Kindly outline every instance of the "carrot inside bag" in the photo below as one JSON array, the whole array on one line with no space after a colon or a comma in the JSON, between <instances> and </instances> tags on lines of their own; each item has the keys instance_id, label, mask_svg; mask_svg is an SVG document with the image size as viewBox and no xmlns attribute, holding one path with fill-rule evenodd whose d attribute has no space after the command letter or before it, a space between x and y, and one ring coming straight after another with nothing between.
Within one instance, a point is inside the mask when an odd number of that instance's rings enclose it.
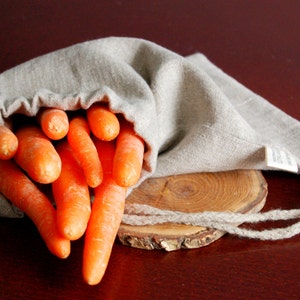
<instances>
[{"instance_id":1,"label":"carrot inside bag","mask_svg":"<svg viewBox=\"0 0 300 300\"><path fill-rule=\"evenodd\" d=\"M7 127L3 125L0 125L0 159L4 160L11 159L15 154L18 148L18 140L15 134Z\"/></svg>"},{"instance_id":2,"label":"carrot inside bag","mask_svg":"<svg viewBox=\"0 0 300 300\"><path fill-rule=\"evenodd\" d=\"M71 112L58 110L54 108L44 108L33 118L14 115L12 121L14 130L3 129L9 134L16 139L17 144L9 156L0 157L0 191L3 195L32 219L51 253L61 258L65 258L70 254L71 242L80 238L84 238L84 244L82 266L82 275L85 282L90 285L98 284L103 277L108 264L112 249L123 215L127 189L137 183L141 174L144 155L144 142L135 132L132 124L124 119L121 115L112 113L106 105L96 103L85 111ZM51 136L49 129L56 129L60 126L53 126L53 115L65 121L64 134ZM40 189L44 185L50 186L50 195L42 193ZM91 204L91 194L95 195L94 200ZM0 139L5 135L0 132ZM49 200L53 198L55 205Z\"/></svg>"},{"instance_id":3,"label":"carrot inside bag","mask_svg":"<svg viewBox=\"0 0 300 300\"><path fill-rule=\"evenodd\" d=\"M81 116L77 116L70 121L69 130L67 136L68 141L75 155L79 161L83 169L88 185L93 188L97 186L102 182L103 174L101 163L95 146L90 136L90 129L87 120Z\"/></svg>"},{"instance_id":4,"label":"carrot inside bag","mask_svg":"<svg viewBox=\"0 0 300 300\"><path fill-rule=\"evenodd\" d=\"M128 187L132 186L136 184L140 178L142 169L144 154L144 142L135 132L132 124L122 119L122 124L120 132L117 138L116 152L114 158L113 172L113 176L117 184L124 187Z\"/></svg>"},{"instance_id":5,"label":"carrot inside bag","mask_svg":"<svg viewBox=\"0 0 300 300\"><path fill-rule=\"evenodd\" d=\"M112 177L112 169L115 150L115 146L113 142L106 142L96 141L96 145L100 158L103 163L104 173L103 183L95 189L95 196L92 208L92 212L87 229L85 240L83 256L83 279L90 285L98 284L101 280L107 267L114 241L123 215L126 195L126 188L119 186Z\"/></svg>"},{"instance_id":6,"label":"carrot inside bag","mask_svg":"<svg viewBox=\"0 0 300 300\"><path fill-rule=\"evenodd\" d=\"M60 109L52 108L43 108L45 109L41 109L37 115L37 120L41 127L41 128L47 137L53 140L59 140L63 138L67 135L69 128L69 123L68 116L66 112Z\"/></svg>"},{"instance_id":7,"label":"carrot inside bag","mask_svg":"<svg viewBox=\"0 0 300 300\"><path fill-rule=\"evenodd\" d=\"M105 106L100 103L96 103L91 106L87 111L87 117L91 130L95 136L101 140L108 141L114 140L118 135L120 130L120 126L119 121L116 115L112 112Z\"/></svg>"},{"instance_id":8,"label":"carrot inside bag","mask_svg":"<svg viewBox=\"0 0 300 300\"><path fill-rule=\"evenodd\" d=\"M33 221L45 242L50 252L61 258L66 258L70 252L70 241L66 239L58 232L56 224L56 213L54 208L50 201L37 187L18 167L12 160L0 160L0 192L15 205L23 211Z\"/></svg>"},{"instance_id":9,"label":"carrot inside bag","mask_svg":"<svg viewBox=\"0 0 300 300\"><path fill-rule=\"evenodd\" d=\"M60 174L61 170L61 161L59 156L49 138L47 138L39 127L32 125L21 127L16 133L19 142L18 149L14 157L19 166L26 171L31 178L35 181L44 184L51 183L57 179Z\"/></svg>"},{"instance_id":10,"label":"carrot inside bag","mask_svg":"<svg viewBox=\"0 0 300 300\"><path fill-rule=\"evenodd\" d=\"M57 222L58 228L62 234L62 235L71 240L75 240L81 237L85 232L91 211L89 188L82 169L75 157L67 141L64 141L58 144L56 148L62 160L62 170L60 175L57 180L52 183L52 190L57 209Z\"/></svg>"}]
</instances>

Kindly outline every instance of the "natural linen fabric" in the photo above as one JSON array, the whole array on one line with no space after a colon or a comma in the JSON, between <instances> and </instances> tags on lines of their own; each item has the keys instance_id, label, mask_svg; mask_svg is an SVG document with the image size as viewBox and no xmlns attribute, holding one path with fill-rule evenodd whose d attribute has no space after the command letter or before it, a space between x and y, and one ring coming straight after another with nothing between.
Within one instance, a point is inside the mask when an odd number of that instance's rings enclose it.
<instances>
[{"instance_id":1,"label":"natural linen fabric","mask_svg":"<svg viewBox=\"0 0 300 300\"><path fill-rule=\"evenodd\" d=\"M195 172L212 172L239 169L269 169L265 162L265 146L282 149L294 158L299 168L300 162L300 123L245 87L223 72L207 59L204 55L197 53L188 57L183 57L154 43L140 39L129 38L110 37L82 43L41 56L17 66L0 74L0 123L13 114L18 113L35 116L40 107L56 107L68 110L86 109L93 103L104 99L109 102L110 109L117 113L123 113L128 120L133 122L136 132L147 142L142 177L138 184L150 176L154 177ZM0 216L16 216L9 204L1 197Z\"/></svg>"}]
</instances>

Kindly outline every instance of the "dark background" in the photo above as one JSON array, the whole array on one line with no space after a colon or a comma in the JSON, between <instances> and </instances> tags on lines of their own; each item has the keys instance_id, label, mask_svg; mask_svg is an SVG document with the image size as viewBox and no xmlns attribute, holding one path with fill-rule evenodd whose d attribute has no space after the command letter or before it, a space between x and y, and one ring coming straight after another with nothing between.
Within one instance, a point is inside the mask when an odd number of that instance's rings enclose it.
<instances>
[{"instance_id":1,"label":"dark background","mask_svg":"<svg viewBox=\"0 0 300 300\"><path fill-rule=\"evenodd\" d=\"M40 55L80 42L110 36L124 36L148 39L184 56L200 51L225 72L293 117L300 119L300 45L299 40L300 18L300 1L271 0L251 1L226 0L198 1L194 0L130 1L66 1L50 1L0 0L0 72ZM300 295L300 236L284 241L266 242L241 239L227 235L211 245L202 249L175 252L149 251L128 248L116 242L105 277L99 286L89 287L83 283L81 275L82 240L73 243L71 257L62 261L50 255L31 222L27 218L19 220L0 219L0 299L199 299L299 299ZM300 208L299 176L281 172L263 172L270 187L265 210L276 208ZM279 222L274 225L285 226L290 222Z\"/></svg>"}]
</instances>

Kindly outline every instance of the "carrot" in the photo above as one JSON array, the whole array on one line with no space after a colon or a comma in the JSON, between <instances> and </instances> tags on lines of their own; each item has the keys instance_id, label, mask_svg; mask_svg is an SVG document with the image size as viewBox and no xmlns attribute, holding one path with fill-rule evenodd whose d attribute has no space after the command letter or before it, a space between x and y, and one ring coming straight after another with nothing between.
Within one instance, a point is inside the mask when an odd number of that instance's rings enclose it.
<instances>
[{"instance_id":1,"label":"carrot","mask_svg":"<svg viewBox=\"0 0 300 300\"><path fill-rule=\"evenodd\" d=\"M51 253L61 258L66 258L70 252L70 241L64 238L58 231L56 225L56 213L54 208L49 200L25 174L21 171L13 160L0 160L0 192L16 206L20 209L33 221Z\"/></svg>"},{"instance_id":2,"label":"carrot","mask_svg":"<svg viewBox=\"0 0 300 300\"><path fill-rule=\"evenodd\" d=\"M98 138L105 141L109 141L115 139L119 133L120 125L118 119L114 113L112 112L105 106L100 103L96 103L90 107L87 111L87 117L92 133Z\"/></svg>"},{"instance_id":3,"label":"carrot","mask_svg":"<svg viewBox=\"0 0 300 300\"><path fill-rule=\"evenodd\" d=\"M110 142L96 142L96 145L99 150L100 159L103 163L104 176L102 184L95 188L95 197L92 206L92 211L85 237L83 256L83 275L84 281L90 285L95 285L99 283L104 275L111 253L112 249L123 214L126 194L126 188L118 186L112 177L112 168L114 152L114 143Z\"/></svg>"},{"instance_id":4,"label":"carrot","mask_svg":"<svg viewBox=\"0 0 300 300\"><path fill-rule=\"evenodd\" d=\"M117 184L121 186L128 187L136 184L140 177L142 168L144 151L144 143L142 139L136 134L131 123L124 121L121 124L120 132L117 138L117 142L116 151L114 159L113 176Z\"/></svg>"},{"instance_id":5,"label":"carrot","mask_svg":"<svg viewBox=\"0 0 300 300\"><path fill-rule=\"evenodd\" d=\"M69 131L67 137L69 143L75 155L79 161L83 170L86 179L89 186L93 188L97 186L101 183L103 177L103 173L101 163L95 146L90 136L90 131L88 123L86 119L82 116L78 116L73 118L70 122Z\"/></svg>"},{"instance_id":6,"label":"carrot","mask_svg":"<svg viewBox=\"0 0 300 300\"><path fill-rule=\"evenodd\" d=\"M37 120L46 136L53 140L57 140L61 139L65 137L68 131L69 127L69 122L68 117L66 112L60 109L52 108L43 108L45 109L41 109L37 115Z\"/></svg>"},{"instance_id":7,"label":"carrot","mask_svg":"<svg viewBox=\"0 0 300 300\"><path fill-rule=\"evenodd\" d=\"M58 179L52 183L52 190L57 209L57 225L62 235L71 240L75 240L81 237L85 232L91 211L89 188L86 182L82 169L77 160L76 160L70 147L66 140L64 140L56 146L57 151L61 158L62 162L62 170Z\"/></svg>"},{"instance_id":8,"label":"carrot","mask_svg":"<svg viewBox=\"0 0 300 300\"><path fill-rule=\"evenodd\" d=\"M0 125L0 159L5 160L11 159L15 154L17 150L18 146L18 140L14 133L7 127L3 125Z\"/></svg>"},{"instance_id":9,"label":"carrot","mask_svg":"<svg viewBox=\"0 0 300 300\"><path fill-rule=\"evenodd\" d=\"M18 149L14 157L15 160L21 168L25 170L32 179L37 182L45 184L47 183L51 183L57 179L61 171L61 162L60 158L51 142L44 134L41 129L36 126L27 126L20 129L15 133L19 141Z\"/></svg>"},{"instance_id":10,"label":"carrot","mask_svg":"<svg viewBox=\"0 0 300 300\"><path fill-rule=\"evenodd\" d=\"M103 172L106 177L109 175L112 176L112 174L114 159L116 148L116 142L114 141L105 141L101 140L96 137L93 137L93 141L97 151L100 160L103 168Z\"/></svg>"}]
</instances>

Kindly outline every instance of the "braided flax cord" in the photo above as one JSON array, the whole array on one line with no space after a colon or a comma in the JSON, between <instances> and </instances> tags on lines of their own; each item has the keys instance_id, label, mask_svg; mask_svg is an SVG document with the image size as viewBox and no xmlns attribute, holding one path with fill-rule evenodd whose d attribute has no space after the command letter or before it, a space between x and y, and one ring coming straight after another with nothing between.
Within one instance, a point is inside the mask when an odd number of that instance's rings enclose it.
<instances>
[{"instance_id":1,"label":"braided flax cord","mask_svg":"<svg viewBox=\"0 0 300 300\"><path fill-rule=\"evenodd\" d=\"M189 213L185 213L177 211L163 210L155 208L151 206L140 204L126 204L125 211L122 221L123 224L138 226L150 225L168 223L168 222L173 223L207 227L223 231L230 234L248 238L264 240L277 240L290 238L300 233L300 221L290 226L283 228L277 228L259 231L241 228L233 224L250 223L254 223L270 221L300 219L300 209L284 210L274 210L262 213L253 213L247 214L228 212L213 212Z\"/></svg>"}]
</instances>

